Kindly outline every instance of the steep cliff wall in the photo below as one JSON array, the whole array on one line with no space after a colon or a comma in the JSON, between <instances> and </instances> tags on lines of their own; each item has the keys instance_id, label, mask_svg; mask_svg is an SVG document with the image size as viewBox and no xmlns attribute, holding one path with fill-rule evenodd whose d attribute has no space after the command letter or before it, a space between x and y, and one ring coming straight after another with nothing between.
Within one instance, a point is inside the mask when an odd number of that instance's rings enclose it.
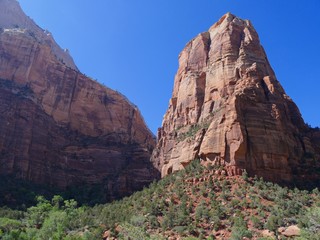
<instances>
[{"instance_id":1,"label":"steep cliff wall","mask_svg":"<svg viewBox=\"0 0 320 240\"><path fill-rule=\"evenodd\" d=\"M150 161L151 153L155 145L155 139L147 127L138 109L119 93L101 85L95 81L80 73L75 66L71 57L64 54L52 37L35 25L32 20L26 17L16 1L0 0L0 106L0 174L10 174L39 183L57 186L61 188L82 183L105 183L108 195L112 197L125 195L143 187L154 179L158 177L158 172L153 167Z\"/></svg>"},{"instance_id":2,"label":"steep cliff wall","mask_svg":"<svg viewBox=\"0 0 320 240\"><path fill-rule=\"evenodd\" d=\"M175 77L173 93L161 127L158 134L158 143L152 158L155 166L162 171L162 177L182 168L195 158L199 158L210 163L224 166L227 170L229 175L240 174L244 168L249 174L261 176L268 180L280 182L310 181L319 180L319 146L316 139L320 132L308 128L305 124L297 107L280 85L269 63L256 31L249 21L240 19L229 13L224 16L206 32L200 34L188 43L179 56L179 68Z\"/></svg>"}]
</instances>

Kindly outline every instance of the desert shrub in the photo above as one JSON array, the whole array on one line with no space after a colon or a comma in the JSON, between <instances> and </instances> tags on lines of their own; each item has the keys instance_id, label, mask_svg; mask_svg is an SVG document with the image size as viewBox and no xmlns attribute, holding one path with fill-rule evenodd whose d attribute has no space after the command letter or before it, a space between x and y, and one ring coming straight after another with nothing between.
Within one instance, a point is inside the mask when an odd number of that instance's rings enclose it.
<instances>
[{"instance_id":1,"label":"desert shrub","mask_svg":"<svg viewBox=\"0 0 320 240\"><path fill-rule=\"evenodd\" d=\"M144 224L146 221L146 217L145 217L141 215L136 215L138 216L132 216L130 220L130 224L134 225L132 226L140 227L144 226Z\"/></svg>"},{"instance_id":2,"label":"desert shrub","mask_svg":"<svg viewBox=\"0 0 320 240\"><path fill-rule=\"evenodd\" d=\"M199 238L194 237L190 236L182 239L185 240L199 240Z\"/></svg>"},{"instance_id":3,"label":"desert shrub","mask_svg":"<svg viewBox=\"0 0 320 240\"><path fill-rule=\"evenodd\" d=\"M260 230L264 229L263 228L263 223L260 219L255 216L251 216L250 219L252 222L254 227Z\"/></svg>"},{"instance_id":4,"label":"desert shrub","mask_svg":"<svg viewBox=\"0 0 320 240\"><path fill-rule=\"evenodd\" d=\"M119 235L119 239L146 239L146 240L150 239L150 235L147 234L143 228L136 226L134 226L128 223L125 223L121 225L122 230L120 234Z\"/></svg>"},{"instance_id":5,"label":"desert shrub","mask_svg":"<svg viewBox=\"0 0 320 240\"><path fill-rule=\"evenodd\" d=\"M301 237L305 237L305 239L320 239L320 207L313 207L307 211L305 215L301 216L299 223L299 225L303 228Z\"/></svg>"},{"instance_id":6,"label":"desert shrub","mask_svg":"<svg viewBox=\"0 0 320 240\"><path fill-rule=\"evenodd\" d=\"M181 235L185 234L187 230L187 227L185 226L177 226L172 229L172 230L180 234Z\"/></svg>"},{"instance_id":7,"label":"desert shrub","mask_svg":"<svg viewBox=\"0 0 320 240\"><path fill-rule=\"evenodd\" d=\"M210 218L210 220L214 230L216 231L220 229L221 225L221 221L219 217L216 215L212 215Z\"/></svg>"},{"instance_id":8,"label":"desert shrub","mask_svg":"<svg viewBox=\"0 0 320 240\"><path fill-rule=\"evenodd\" d=\"M234 223L232 229L231 238L229 239L234 240L241 240L245 237L247 238L251 238L252 236L252 232L248 230L247 225L243 218L241 217L237 217L234 219Z\"/></svg>"},{"instance_id":9,"label":"desert shrub","mask_svg":"<svg viewBox=\"0 0 320 240\"><path fill-rule=\"evenodd\" d=\"M160 222L159 224L157 217L153 215L149 215L147 219L150 224L151 228L155 229L159 227L160 226Z\"/></svg>"}]
</instances>

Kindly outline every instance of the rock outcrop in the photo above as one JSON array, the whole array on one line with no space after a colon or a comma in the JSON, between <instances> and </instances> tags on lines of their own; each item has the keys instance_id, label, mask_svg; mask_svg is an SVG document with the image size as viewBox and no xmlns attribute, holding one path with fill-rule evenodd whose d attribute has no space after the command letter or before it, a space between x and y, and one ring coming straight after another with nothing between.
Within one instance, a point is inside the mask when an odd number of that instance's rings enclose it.
<instances>
[{"instance_id":1,"label":"rock outcrop","mask_svg":"<svg viewBox=\"0 0 320 240\"><path fill-rule=\"evenodd\" d=\"M104 183L108 197L112 198L126 195L141 188L155 179L159 174L150 161L150 157L155 144L155 138L146 126L138 109L119 93L103 86L79 72L70 56L55 43L52 36L35 25L33 21L24 15L17 1L13 0L0 0L0 175L11 175L37 183L63 188L79 184L89 184Z\"/></svg>"},{"instance_id":2,"label":"rock outcrop","mask_svg":"<svg viewBox=\"0 0 320 240\"><path fill-rule=\"evenodd\" d=\"M77 69L75 64L67 49L64 50L60 48L53 38L51 33L47 30L44 30L34 23L34 21L25 15L20 6L17 0L0 0L0 28L3 28L7 30L11 29L14 31L24 30L37 39L40 43L49 45L54 55L56 55L57 59L73 69Z\"/></svg>"},{"instance_id":3,"label":"rock outcrop","mask_svg":"<svg viewBox=\"0 0 320 240\"><path fill-rule=\"evenodd\" d=\"M229 175L241 174L244 168L251 175L258 175L267 180L278 182L294 183L298 181L319 181L319 153L319 132L306 126L297 107L280 85L269 63L264 50L260 43L258 35L250 21L240 19L229 13L224 16L206 32L200 34L188 43L179 56L179 68L175 77L173 93L161 127L158 132L158 143L152 158L154 165L161 171L163 176L183 168L191 161L196 158L225 167Z\"/></svg>"}]
</instances>

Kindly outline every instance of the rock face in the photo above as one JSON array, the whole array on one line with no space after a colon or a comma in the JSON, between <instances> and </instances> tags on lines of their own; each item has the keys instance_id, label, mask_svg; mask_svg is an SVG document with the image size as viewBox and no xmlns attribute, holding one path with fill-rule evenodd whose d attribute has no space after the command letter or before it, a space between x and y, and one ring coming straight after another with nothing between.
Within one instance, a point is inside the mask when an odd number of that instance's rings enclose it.
<instances>
[{"instance_id":1,"label":"rock face","mask_svg":"<svg viewBox=\"0 0 320 240\"><path fill-rule=\"evenodd\" d=\"M150 157L155 144L153 135L146 126L138 109L119 93L103 86L79 72L75 66L71 57L56 44L50 34L36 26L22 11L18 3L14 0L0 0L0 143L0 175L10 175L42 184L51 185L62 188L79 184L86 184L105 183L107 195L111 198L125 195L142 188L159 176L158 172L151 164Z\"/></svg>"},{"instance_id":2,"label":"rock face","mask_svg":"<svg viewBox=\"0 0 320 240\"><path fill-rule=\"evenodd\" d=\"M51 33L46 30L41 29L38 25L35 24L33 20L26 16L22 10L19 4L16 0L0 0L0 28L13 29L17 31L24 29L31 35L35 37L40 43L49 45L53 53L58 59L60 61L64 63L69 67L74 68L72 69L77 69L72 58L69 54L67 50L62 50L55 41L52 36Z\"/></svg>"},{"instance_id":3,"label":"rock face","mask_svg":"<svg viewBox=\"0 0 320 240\"><path fill-rule=\"evenodd\" d=\"M241 174L244 168L251 175L257 175L276 182L314 181L319 179L319 131L308 128L305 124L297 107L285 92L276 78L254 28L248 20L242 20L229 13L224 16L206 32L200 34L188 43L179 56L179 68L175 77L173 93L161 127L158 132L158 143L152 158L154 165L161 171L163 176L183 168L191 161L196 158L225 167L229 175Z\"/></svg>"}]
</instances>

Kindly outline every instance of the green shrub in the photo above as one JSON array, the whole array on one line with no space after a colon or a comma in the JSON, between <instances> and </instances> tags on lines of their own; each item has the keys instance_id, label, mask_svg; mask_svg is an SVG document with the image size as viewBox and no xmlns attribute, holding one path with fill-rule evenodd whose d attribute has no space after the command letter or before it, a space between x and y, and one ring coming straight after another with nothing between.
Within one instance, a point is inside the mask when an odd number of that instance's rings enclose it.
<instances>
[{"instance_id":1,"label":"green shrub","mask_svg":"<svg viewBox=\"0 0 320 240\"><path fill-rule=\"evenodd\" d=\"M130 220L130 222L133 226L137 227L141 227L145 225L144 224L146 221L146 217L145 217L141 215L136 215L138 216L132 216Z\"/></svg>"},{"instance_id":2,"label":"green shrub","mask_svg":"<svg viewBox=\"0 0 320 240\"><path fill-rule=\"evenodd\" d=\"M187 231L187 227L185 226L177 226L172 229L172 230L180 234L181 235L185 233Z\"/></svg>"},{"instance_id":3,"label":"green shrub","mask_svg":"<svg viewBox=\"0 0 320 240\"><path fill-rule=\"evenodd\" d=\"M320 239L320 207L314 207L310 209L309 209L304 216L301 216L299 223L300 227L302 227L302 236L300 237L305 237L305 239Z\"/></svg>"},{"instance_id":4,"label":"green shrub","mask_svg":"<svg viewBox=\"0 0 320 240\"><path fill-rule=\"evenodd\" d=\"M67 214L68 213L60 211L56 211L51 213L50 214L45 220L38 234L40 240L41 239L62 239L66 234L67 225L68 221Z\"/></svg>"},{"instance_id":5,"label":"green shrub","mask_svg":"<svg viewBox=\"0 0 320 240\"><path fill-rule=\"evenodd\" d=\"M19 229L23 226L22 225L21 221L15 220L16 219L5 218L1 217L0 220L0 229L3 233L7 233L15 229Z\"/></svg>"},{"instance_id":6,"label":"green shrub","mask_svg":"<svg viewBox=\"0 0 320 240\"><path fill-rule=\"evenodd\" d=\"M128 223L125 223L121 225L122 230L120 234L119 235L119 239L146 239L146 240L150 239L150 235L147 234L143 228L136 226L134 226Z\"/></svg>"},{"instance_id":7,"label":"green shrub","mask_svg":"<svg viewBox=\"0 0 320 240\"><path fill-rule=\"evenodd\" d=\"M247 225L243 218L241 217L236 217L234 221L234 224L232 228L231 240L241 240L245 237L250 238L252 237L252 232L248 230Z\"/></svg>"}]
</instances>

